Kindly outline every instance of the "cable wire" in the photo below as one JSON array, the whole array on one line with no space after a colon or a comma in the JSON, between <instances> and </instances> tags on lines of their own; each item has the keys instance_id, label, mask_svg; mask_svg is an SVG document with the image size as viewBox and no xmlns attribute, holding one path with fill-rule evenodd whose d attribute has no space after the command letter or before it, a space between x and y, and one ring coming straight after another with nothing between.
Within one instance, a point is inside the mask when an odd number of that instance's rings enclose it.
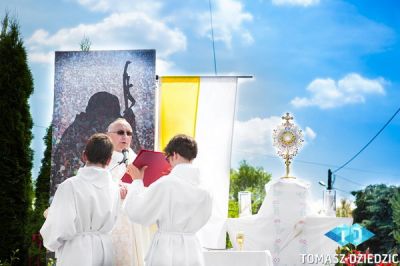
<instances>
[{"instance_id":1,"label":"cable wire","mask_svg":"<svg viewBox=\"0 0 400 266\"><path fill-rule=\"evenodd\" d=\"M210 18L211 27L212 41L213 52L214 64L214 70L216 76L217 74L216 56L215 50L214 35L213 26L212 13L211 0L209 0L209 4Z\"/></svg>"},{"instance_id":2,"label":"cable wire","mask_svg":"<svg viewBox=\"0 0 400 266\"><path fill-rule=\"evenodd\" d=\"M351 171L362 172L367 173L384 175L388 175L396 177L400 177L400 175L398 174L381 172L355 168L347 167L343 168ZM293 162L305 164L309 164L318 166L323 167L335 168L339 166L335 165L329 164L324 163L308 161L296 159L294 159ZM264 153L258 153L250 152L238 149L234 149L234 151L245 153L257 156L262 156L267 157L273 159L279 160L279 158L280 157L271 155Z\"/></svg>"},{"instance_id":3,"label":"cable wire","mask_svg":"<svg viewBox=\"0 0 400 266\"><path fill-rule=\"evenodd\" d=\"M352 195L352 193L348 191L343 190L336 187L333 187L334 190L338 190L338 191Z\"/></svg>"},{"instance_id":4,"label":"cable wire","mask_svg":"<svg viewBox=\"0 0 400 266\"><path fill-rule=\"evenodd\" d=\"M348 182L358 186L364 187L365 185L360 184L362 183L358 183L348 178L344 177L340 175L335 174L334 176L340 177L339 178L347 181Z\"/></svg>"},{"instance_id":5,"label":"cable wire","mask_svg":"<svg viewBox=\"0 0 400 266\"><path fill-rule=\"evenodd\" d=\"M332 172L333 173L335 173L342 169L344 167L357 157L360 153L366 149L375 139L386 127L393 119L398 113L399 113L400 109L399 107L397 110L392 116L378 132L364 147L349 160L344 164L337 169Z\"/></svg>"}]
</instances>

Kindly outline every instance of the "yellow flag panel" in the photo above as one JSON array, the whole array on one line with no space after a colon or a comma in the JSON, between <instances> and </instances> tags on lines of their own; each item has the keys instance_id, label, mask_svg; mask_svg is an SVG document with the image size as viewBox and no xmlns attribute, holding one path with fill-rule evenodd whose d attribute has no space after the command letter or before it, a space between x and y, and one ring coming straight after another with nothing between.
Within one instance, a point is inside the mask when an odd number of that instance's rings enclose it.
<instances>
[{"instance_id":1,"label":"yellow flag panel","mask_svg":"<svg viewBox=\"0 0 400 266\"><path fill-rule=\"evenodd\" d=\"M159 144L160 151L164 149L170 139L177 134L186 134L195 138L197 112L200 81L200 77L162 77L161 81L160 97Z\"/></svg>"}]
</instances>

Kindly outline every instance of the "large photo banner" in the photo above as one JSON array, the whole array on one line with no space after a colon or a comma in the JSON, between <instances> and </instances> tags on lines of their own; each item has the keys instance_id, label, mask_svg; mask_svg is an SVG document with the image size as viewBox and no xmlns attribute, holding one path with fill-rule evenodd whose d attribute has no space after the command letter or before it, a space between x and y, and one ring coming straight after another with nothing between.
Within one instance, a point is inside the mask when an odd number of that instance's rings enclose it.
<instances>
[{"instance_id":1,"label":"large photo banner","mask_svg":"<svg viewBox=\"0 0 400 266\"><path fill-rule=\"evenodd\" d=\"M54 96L52 159L51 184L51 196L55 193L57 186L67 178L75 175L79 167L83 165L81 156L87 140L93 133L106 132L109 124L118 118L124 118L131 124L133 132L131 148L137 153L141 148L154 150L155 114L155 95L156 91L155 68L155 50L128 50L125 51L55 52L55 71Z\"/></svg>"}]
</instances>

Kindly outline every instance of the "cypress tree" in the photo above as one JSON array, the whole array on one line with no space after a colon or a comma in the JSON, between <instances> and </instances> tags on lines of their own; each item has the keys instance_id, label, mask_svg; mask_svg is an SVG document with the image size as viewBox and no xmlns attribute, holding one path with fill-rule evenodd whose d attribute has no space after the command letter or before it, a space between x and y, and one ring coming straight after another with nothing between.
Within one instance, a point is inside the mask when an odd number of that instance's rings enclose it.
<instances>
[{"instance_id":1,"label":"cypress tree","mask_svg":"<svg viewBox=\"0 0 400 266\"><path fill-rule=\"evenodd\" d=\"M41 162L42 164L39 173L38 177L35 183L35 209L34 211L35 215L38 219L38 221L34 221L39 225L33 232L38 232L44 222L43 212L49 207L50 187L51 160L52 140L52 130L51 126L47 128L47 133L43 139L45 143L46 148L44 152L44 156Z\"/></svg>"},{"instance_id":2,"label":"cypress tree","mask_svg":"<svg viewBox=\"0 0 400 266\"><path fill-rule=\"evenodd\" d=\"M27 55L20 34L18 22L14 19L10 19L7 12L2 20L0 39L0 119L1 123L0 130L0 210L1 214L0 225L2 231L0 235L0 261L9 260L15 250L19 250L16 255L19 259L18 264L26 266L28 241L30 237L28 233L28 215L31 209L32 191L31 173L33 152L30 147L32 136L32 120L29 107L28 100L33 91L33 83L32 76L27 63Z\"/></svg>"},{"instance_id":3,"label":"cypress tree","mask_svg":"<svg viewBox=\"0 0 400 266\"><path fill-rule=\"evenodd\" d=\"M45 144L46 148L44 152L44 156L41 162L41 166L38 177L35 183L35 194L34 209L32 213L29 225L30 227L30 231L29 235L33 235L36 234L34 241L32 241L29 252L29 256L33 262L40 261L41 265L45 265L46 254L46 250L43 246L39 249L40 242L39 241L39 231L43 224L45 220L43 214L45 210L49 207L50 187L51 160L52 140L52 128L51 126L47 128L47 132L43 139Z\"/></svg>"}]
</instances>

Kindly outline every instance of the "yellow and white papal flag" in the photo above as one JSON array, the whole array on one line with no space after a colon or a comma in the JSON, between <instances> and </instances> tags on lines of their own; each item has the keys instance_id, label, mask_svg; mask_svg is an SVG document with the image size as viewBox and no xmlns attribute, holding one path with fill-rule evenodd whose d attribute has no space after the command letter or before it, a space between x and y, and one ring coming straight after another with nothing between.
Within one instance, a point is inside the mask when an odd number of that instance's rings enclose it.
<instances>
[{"instance_id":1,"label":"yellow and white papal flag","mask_svg":"<svg viewBox=\"0 0 400 266\"><path fill-rule=\"evenodd\" d=\"M198 144L198 155L194 162L200 169L202 185L209 189L213 197L213 213L208 223L203 227L198 236L203 247L212 248L225 248L226 230L226 223L228 212L229 187L231 160L231 151L237 89L237 77L180 77L176 76L172 77L161 77L159 94L158 139L158 147L161 151L175 134L186 134L195 138Z\"/></svg>"}]
</instances>

